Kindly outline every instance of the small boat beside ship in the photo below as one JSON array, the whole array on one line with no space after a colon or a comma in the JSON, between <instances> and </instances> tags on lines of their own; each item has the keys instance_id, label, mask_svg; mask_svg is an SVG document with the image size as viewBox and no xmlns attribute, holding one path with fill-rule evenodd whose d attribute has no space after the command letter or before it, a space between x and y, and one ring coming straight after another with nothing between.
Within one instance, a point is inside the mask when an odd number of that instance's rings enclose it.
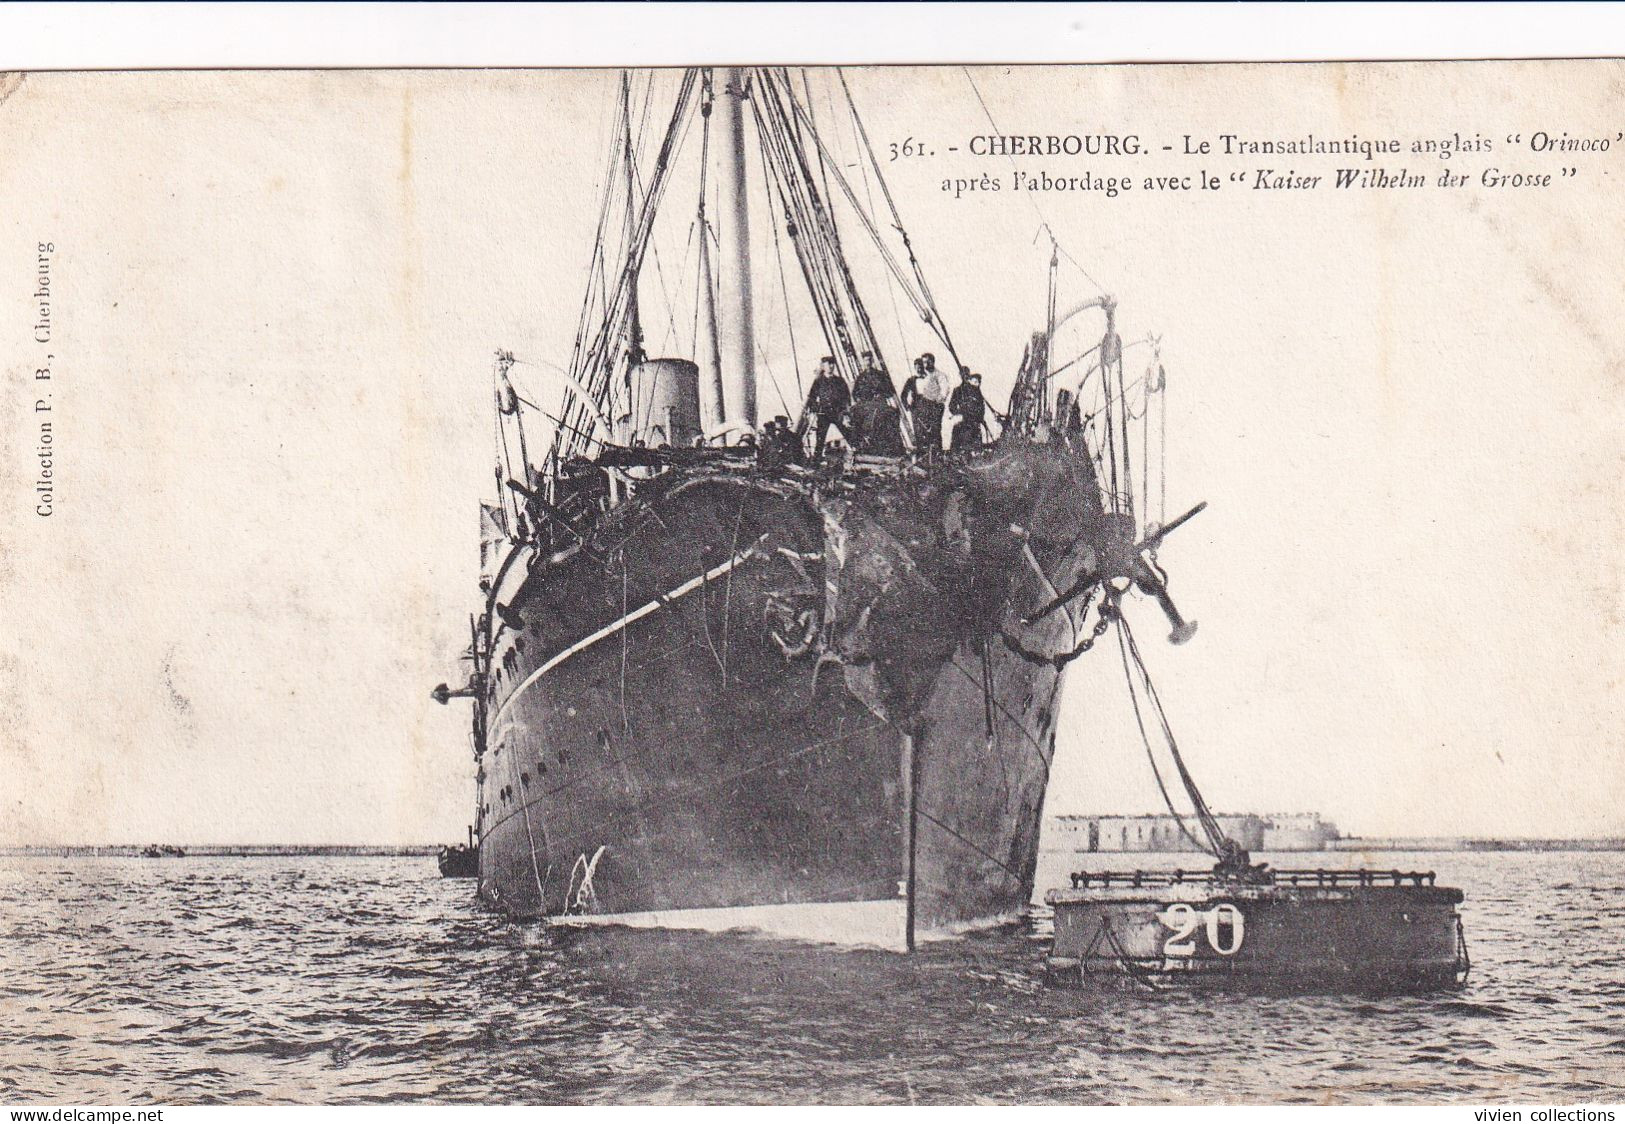
<instances>
[{"instance_id":1,"label":"small boat beside ship","mask_svg":"<svg viewBox=\"0 0 1625 1124\"><path fill-rule=\"evenodd\" d=\"M1048 891L1044 899L1054 910L1054 945L1044 965L1053 982L1085 985L1126 980L1154 987L1175 984L1255 990L1419 992L1464 985L1471 966L1458 906L1464 900L1461 890L1437 885L1435 872L1253 868L1249 871L1145 871L1073 874L1071 887Z\"/></svg>"},{"instance_id":2,"label":"small boat beside ship","mask_svg":"<svg viewBox=\"0 0 1625 1124\"><path fill-rule=\"evenodd\" d=\"M1044 967L1054 982L1088 984L1128 981L1146 986L1187 985L1273 990L1418 992L1464 984L1470 967L1463 926L1456 908L1465 898L1461 890L1437 885L1435 872L1318 869L1276 870L1253 859L1208 806L1186 761L1131 630L1119 618L1116 631L1129 700L1156 784L1180 837L1217 860L1209 871L1075 872L1070 887L1050 890L1043 899L1054 910L1054 939ZM1169 767L1191 810L1183 815L1171 795L1176 786L1163 772Z\"/></svg>"},{"instance_id":3,"label":"small boat beside ship","mask_svg":"<svg viewBox=\"0 0 1625 1124\"><path fill-rule=\"evenodd\" d=\"M467 843L441 846L437 854L437 865L442 878L475 879L479 874L479 850L475 841L473 828L469 826Z\"/></svg>"},{"instance_id":4,"label":"small boat beside ship","mask_svg":"<svg viewBox=\"0 0 1625 1124\"><path fill-rule=\"evenodd\" d=\"M473 879L478 877L478 850L470 845L441 846L437 856L438 869L443 878Z\"/></svg>"}]
</instances>

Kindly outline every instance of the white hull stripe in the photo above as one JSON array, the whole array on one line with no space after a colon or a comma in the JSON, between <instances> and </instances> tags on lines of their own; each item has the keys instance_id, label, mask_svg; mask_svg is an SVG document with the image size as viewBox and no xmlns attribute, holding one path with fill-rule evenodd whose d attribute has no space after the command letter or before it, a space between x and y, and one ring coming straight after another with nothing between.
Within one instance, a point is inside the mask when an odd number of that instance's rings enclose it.
<instances>
[{"instance_id":1,"label":"white hull stripe","mask_svg":"<svg viewBox=\"0 0 1625 1124\"><path fill-rule=\"evenodd\" d=\"M752 557L757 552L754 546L736 554L729 560L657 597L646 604L592 633L554 655L526 677L511 693L498 710L493 727L499 727L510 706L528 689L543 676L576 655L602 640L618 633L633 623L725 574ZM498 741L502 731L498 729Z\"/></svg>"}]
</instances>

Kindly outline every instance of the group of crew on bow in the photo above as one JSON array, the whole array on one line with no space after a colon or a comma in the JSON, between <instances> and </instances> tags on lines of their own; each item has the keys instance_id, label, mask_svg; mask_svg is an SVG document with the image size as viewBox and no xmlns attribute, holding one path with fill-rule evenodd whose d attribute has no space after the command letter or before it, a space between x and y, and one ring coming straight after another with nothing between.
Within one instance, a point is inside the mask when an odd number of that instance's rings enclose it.
<instances>
[{"instance_id":1,"label":"group of crew on bow","mask_svg":"<svg viewBox=\"0 0 1625 1124\"><path fill-rule=\"evenodd\" d=\"M840 373L832 356L822 357L801 415L794 427L783 414L766 423L760 444L767 456L794 462L805 456L805 437L810 429L813 436L812 461L821 461L831 428L835 428L856 453L897 457L905 452L902 425L903 412L907 411L916 451L930 453L942 450L942 427L945 414L955 418L948 447L957 452L980 446L988 407L980 389L981 375L961 366L958 384L936 366L935 356L927 352L914 361L914 371L899 395L888 373L872 352L864 352L862 370L850 387Z\"/></svg>"}]
</instances>

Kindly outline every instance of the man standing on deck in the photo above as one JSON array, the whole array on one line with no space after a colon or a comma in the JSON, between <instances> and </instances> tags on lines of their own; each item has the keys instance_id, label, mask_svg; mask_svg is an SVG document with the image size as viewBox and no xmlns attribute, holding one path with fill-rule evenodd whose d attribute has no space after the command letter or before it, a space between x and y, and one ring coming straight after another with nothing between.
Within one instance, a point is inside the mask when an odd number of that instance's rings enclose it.
<instances>
[{"instance_id":1,"label":"man standing on deck","mask_svg":"<svg viewBox=\"0 0 1625 1124\"><path fill-rule=\"evenodd\" d=\"M898 408L889 397L869 396L855 401L851 408L850 415L856 443L854 451L883 456L900 456L904 453Z\"/></svg>"},{"instance_id":2,"label":"man standing on deck","mask_svg":"<svg viewBox=\"0 0 1625 1124\"><path fill-rule=\"evenodd\" d=\"M804 435L809 424L813 426L815 433L815 444L812 457L815 464L822 458L829 427L834 425L850 445L853 441L845 426L844 416L851 401L851 395L848 386L837 370L833 356L825 356L820 360L818 374L812 384L797 433L798 438Z\"/></svg>"},{"instance_id":3,"label":"man standing on deck","mask_svg":"<svg viewBox=\"0 0 1625 1124\"><path fill-rule=\"evenodd\" d=\"M850 413L857 451L888 456L901 455L903 451L900 430L900 417L896 402L896 392L889 375L877 361L873 352L865 351L862 355L862 370L853 385L853 402Z\"/></svg>"},{"instance_id":4,"label":"man standing on deck","mask_svg":"<svg viewBox=\"0 0 1625 1124\"><path fill-rule=\"evenodd\" d=\"M986 412L986 404L980 389L981 375L965 369L961 384L955 389L949 402L949 411L959 419L953 427L950 448L955 451L962 451L974 448L981 444L981 434Z\"/></svg>"},{"instance_id":5,"label":"man standing on deck","mask_svg":"<svg viewBox=\"0 0 1625 1124\"><path fill-rule=\"evenodd\" d=\"M936 369L934 355L925 352L915 361L916 373L904 387L903 405L910 410L916 448L929 453L941 450L941 429L945 405L949 397L949 385L947 377Z\"/></svg>"},{"instance_id":6,"label":"man standing on deck","mask_svg":"<svg viewBox=\"0 0 1625 1124\"><path fill-rule=\"evenodd\" d=\"M891 400L896 393L889 376L881 365L877 363L873 353L866 351L862 354L862 369L852 388L853 401L859 403L872 399Z\"/></svg>"}]
</instances>

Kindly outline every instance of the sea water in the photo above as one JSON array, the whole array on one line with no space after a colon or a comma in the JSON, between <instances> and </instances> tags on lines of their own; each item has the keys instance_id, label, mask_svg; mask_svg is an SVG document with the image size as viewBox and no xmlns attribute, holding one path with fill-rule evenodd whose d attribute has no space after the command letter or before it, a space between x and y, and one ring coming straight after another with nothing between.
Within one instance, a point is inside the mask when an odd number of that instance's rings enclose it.
<instances>
[{"instance_id":1,"label":"sea water","mask_svg":"<svg viewBox=\"0 0 1625 1124\"><path fill-rule=\"evenodd\" d=\"M737 935L513 925L477 906L470 881L439 879L432 858L0 858L0 1103L565 1102L1510 1103L1571 1104L1625 1099L1625 853L1439 853L1371 856L1381 868L1430 869L1468 895L1463 911L1474 970L1465 990L1419 997L1284 996L1080 991L1046 987L1039 969L1049 930L1041 908L1029 922L927 947L914 957ZM1039 894L1077 868L1196 867L1198 857L1043 854ZM1349 864L1348 855L1269 856L1280 865Z\"/></svg>"}]
</instances>

